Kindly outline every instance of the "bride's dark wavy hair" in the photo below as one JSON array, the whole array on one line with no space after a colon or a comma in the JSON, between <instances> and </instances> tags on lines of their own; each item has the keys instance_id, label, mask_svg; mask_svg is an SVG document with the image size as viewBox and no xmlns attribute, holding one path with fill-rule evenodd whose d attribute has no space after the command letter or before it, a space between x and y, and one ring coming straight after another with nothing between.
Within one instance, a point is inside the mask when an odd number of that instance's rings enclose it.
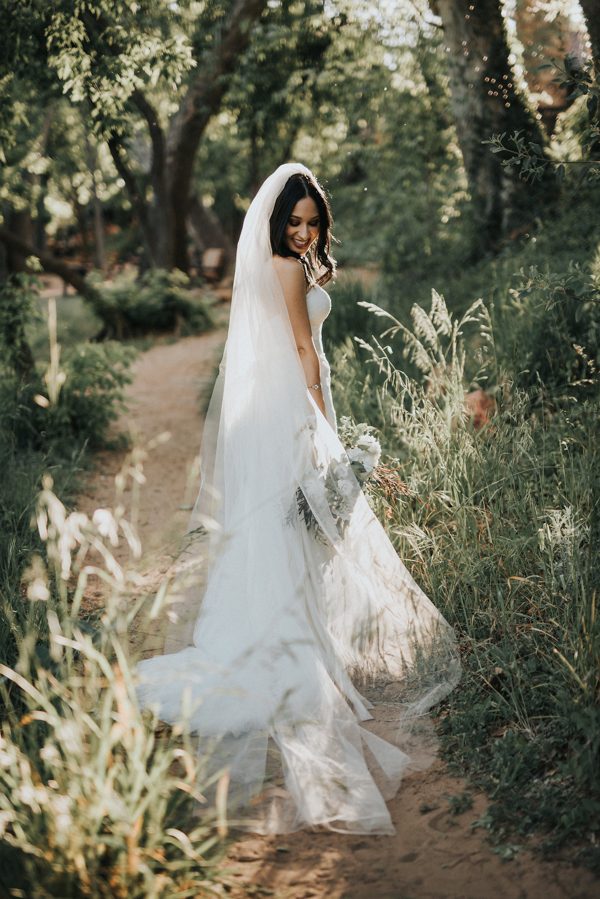
<instances>
[{"instance_id":1,"label":"bride's dark wavy hair","mask_svg":"<svg viewBox=\"0 0 600 899\"><path fill-rule=\"evenodd\" d=\"M330 252L331 242L332 216L328 200L321 186L302 172L291 176L276 200L270 220L270 240L273 254L287 257L291 256L303 260L309 279L313 279L319 284L325 284L333 278L336 270L336 263ZM317 206L319 217L319 234L317 240L307 255L303 257L288 248L285 241L285 231L290 217L297 202L308 197L312 198Z\"/></svg>"}]
</instances>

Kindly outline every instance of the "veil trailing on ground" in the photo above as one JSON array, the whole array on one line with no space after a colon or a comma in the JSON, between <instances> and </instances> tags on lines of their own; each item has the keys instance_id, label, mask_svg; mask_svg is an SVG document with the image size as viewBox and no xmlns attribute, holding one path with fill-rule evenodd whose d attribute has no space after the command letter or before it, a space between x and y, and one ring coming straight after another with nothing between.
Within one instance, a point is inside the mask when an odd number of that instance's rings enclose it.
<instances>
[{"instance_id":1,"label":"veil trailing on ground","mask_svg":"<svg viewBox=\"0 0 600 899\"><path fill-rule=\"evenodd\" d=\"M154 707L162 719L173 724L185 712L201 752L210 752L213 766L230 770L231 807L243 808L247 827L274 833L317 823L341 831L386 832L393 830L384 799L394 794L404 770L421 762L407 752L406 740L423 714L458 682L459 669L452 630L406 571L355 481L351 512L342 525L330 506L325 477L332 465L349 466L343 446L308 391L271 250L269 222L276 199L292 174L313 175L302 165L280 166L264 183L247 211L238 247L228 338L206 418L201 449L201 485L190 523L190 543L182 555L179 611L166 633L165 653L138 663L140 704ZM372 699L384 710L387 741L359 723L371 718ZM318 540L298 513L298 495L318 524Z\"/></svg>"}]
</instances>

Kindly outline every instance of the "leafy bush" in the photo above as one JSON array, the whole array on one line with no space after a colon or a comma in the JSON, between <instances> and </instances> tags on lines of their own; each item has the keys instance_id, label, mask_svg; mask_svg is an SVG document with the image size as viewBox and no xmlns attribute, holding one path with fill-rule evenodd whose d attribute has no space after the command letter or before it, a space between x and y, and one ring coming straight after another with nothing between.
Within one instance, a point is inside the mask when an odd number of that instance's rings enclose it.
<instances>
[{"instance_id":1,"label":"leafy bush","mask_svg":"<svg viewBox=\"0 0 600 899\"><path fill-rule=\"evenodd\" d=\"M0 283L0 343L7 367L21 380L26 379L31 373L34 367L34 360L26 336L26 325L34 315L35 279L27 275L13 275Z\"/></svg>"},{"instance_id":2,"label":"leafy bush","mask_svg":"<svg viewBox=\"0 0 600 899\"><path fill-rule=\"evenodd\" d=\"M214 323L210 307L206 299L191 294L189 278L179 271L152 270L145 273L139 281L124 281L110 288L99 286L91 302L95 313L103 323L102 337L121 339L154 332L171 331L181 327L190 332L200 332L210 329Z\"/></svg>"},{"instance_id":3,"label":"leafy bush","mask_svg":"<svg viewBox=\"0 0 600 899\"><path fill-rule=\"evenodd\" d=\"M595 384L594 375L600 368L600 292L593 279L575 264L567 274L559 274L549 271L543 272L534 266L521 274L518 285L509 291L509 300L499 305L496 311L497 329L502 335L500 345L518 385L527 389L542 386L546 394L556 399L567 393L586 393Z\"/></svg>"},{"instance_id":4,"label":"leafy bush","mask_svg":"<svg viewBox=\"0 0 600 899\"><path fill-rule=\"evenodd\" d=\"M123 387L130 379L127 369L134 354L133 349L116 344L83 344L67 353L62 369L56 340L54 306L50 303L50 364L44 376L35 367L26 373L8 368L11 358L7 353L0 365L0 464L3 474L0 490L0 658L10 664L16 657L23 627L29 624L42 646L46 637L44 616L30 621L31 608L21 601L20 578L23 567L32 551L39 550L39 540L30 526L35 500L44 472L52 472L63 497L72 496L82 469L86 448L102 446L107 442L109 425L123 406ZM18 317L21 292L12 284L12 294L3 293L5 318L10 314Z\"/></svg>"},{"instance_id":5,"label":"leafy bush","mask_svg":"<svg viewBox=\"0 0 600 899\"><path fill-rule=\"evenodd\" d=\"M108 428L124 408L123 389L131 381L130 366L136 354L134 348L113 342L102 344L80 344L65 356L64 367L65 381L56 404L49 408L47 431L49 439L62 442L73 438L94 448L103 446L108 438Z\"/></svg>"},{"instance_id":6,"label":"leafy bush","mask_svg":"<svg viewBox=\"0 0 600 899\"><path fill-rule=\"evenodd\" d=\"M135 355L135 349L112 342L104 344L82 344L67 354L60 375L64 381L54 402L49 402L45 396L47 388L45 381L36 371L33 379L22 387L14 377L6 375L0 384L0 406L3 420L0 441L8 442L16 449L37 449L47 454L57 453L69 455L75 446L101 447L107 443L109 426L123 408L123 389L131 379L128 368Z\"/></svg>"},{"instance_id":7,"label":"leafy bush","mask_svg":"<svg viewBox=\"0 0 600 899\"><path fill-rule=\"evenodd\" d=\"M600 489L599 439L600 404L595 391L578 401L532 406L532 396L497 367L490 319L478 303L459 321L452 318L441 298L434 294L431 311L413 307L411 329L388 317L385 338L362 348L381 380L364 392L359 360L343 348L335 355L336 383L345 385L341 409L380 426L383 445L396 457L407 492L386 503L389 533L415 577L456 628L464 653L465 674L460 690L452 694L442 721L446 750L453 765L491 793L492 803L484 822L498 841L540 830L546 834L538 847L550 854L572 845L571 856L598 866L600 731L600 622L596 599L600 582L595 559L600 533L596 504ZM473 378L495 396L496 411L487 426L477 430L464 412L466 387ZM397 360L404 347L417 374L409 376ZM373 404L380 410L374 423Z\"/></svg>"}]
</instances>

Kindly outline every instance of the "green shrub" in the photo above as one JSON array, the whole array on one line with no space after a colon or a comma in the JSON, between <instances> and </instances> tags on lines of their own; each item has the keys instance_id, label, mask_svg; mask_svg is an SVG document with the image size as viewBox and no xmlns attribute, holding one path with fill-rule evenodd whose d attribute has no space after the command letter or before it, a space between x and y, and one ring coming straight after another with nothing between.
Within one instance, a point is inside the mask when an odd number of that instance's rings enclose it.
<instances>
[{"instance_id":1,"label":"green shrub","mask_svg":"<svg viewBox=\"0 0 600 899\"><path fill-rule=\"evenodd\" d=\"M0 365L0 464L3 475L0 487L0 657L9 664L15 660L23 630L27 624L36 632L41 647L47 638L44 616L35 621L28 620L33 608L22 602L20 580L23 567L32 552L40 549L39 539L30 526L36 497L44 473L51 472L63 496L67 498L74 494L88 447L104 446L109 438L108 427L123 407L123 390L130 377L127 369L134 354L133 349L115 343L83 344L67 353L61 369L56 339L54 314L50 315L50 365L43 376L35 367L25 375L7 354ZM12 284L10 296L11 309L18 311L19 287ZM26 323L28 312L24 313L22 321Z\"/></svg>"},{"instance_id":2,"label":"green shrub","mask_svg":"<svg viewBox=\"0 0 600 899\"><path fill-rule=\"evenodd\" d=\"M548 271L543 272L534 266L521 273L517 286L509 290L509 298L497 306L496 313L496 330L501 336L499 344L507 366L514 373L516 384L527 389L542 386L547 397L559 398L567 393L582 395L595 385L594 375L600 368L600 292L593 279L575 264L566 275Z\"/></svg>"},{"instance_id":3,"label":"green shrub","mask_svg":"<svg viewBox=\"0 0 600 899\"><path fill-rule=\"evenodd\" d=\"M156 332L171 331L182 328L190 332L208 331L214 324L210 306L205 298L194 296L190 289L190 282L186 275L179 271L152 270L145 273L139 281L124 281L109 288L98 285L95 297L91 302L95 313L103 323L102 337L121 339Z\"/></svg>"},{"instance_id":4,"label":"green shrub","mask_svg":"<svg viewBox=\"0 0 600 899\"><path fill-rule=\"evenodd\" d=\"M33 372L35 363L26 335L26 328L29 321L34 317L36 279L23 273L22 275L13 275L0 282L0 346L6 367L21 381L27 380Z\"/></svg>"},{"instance_id":5,"label":"green shrub","mask_svg":"<svg viewBox=\"0 0 600 899\"><path fill-rule=\"evenodd\" d=\"M101 344L81 344L66 354L63 367L65 378L57 403L48 409L47 435L50 440L62 443L72 439L96 449L106 444L110 425L124 408L124 387L132 380L129 368L136 354L132 347L123 346L115 341Z\"/></svg>"},{"instance_id":6,"label":"green shrub","mask_svg":"<svg viewBox=\"0 0 600 899\"><path fill-rule=\"evenodd\" d=\"M24 386L7 373L0 383L0 408L2 412L2 426L0 430L0 442L12 445L15 450L36 449L47 455L70 455L74 447L102 447L107 443L109 426L123 408L123 389L132 380L128 369L135 355L135 349L112 342L104 344L82 344L67 354L61 371L64 381L54 402L48 402L45 395L47 391L45 380L36 372L33 379Z\"/></svg>"}]
</instances>

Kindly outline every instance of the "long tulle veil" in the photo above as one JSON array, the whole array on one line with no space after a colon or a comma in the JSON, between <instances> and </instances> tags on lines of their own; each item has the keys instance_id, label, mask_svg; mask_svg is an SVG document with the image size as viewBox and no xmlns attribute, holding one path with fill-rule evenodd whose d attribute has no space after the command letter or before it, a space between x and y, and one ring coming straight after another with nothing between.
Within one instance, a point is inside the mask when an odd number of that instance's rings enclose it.
<instances>
[{"instance_id":1,"label":"long tulle veil","mask_svg":"<svg viewBox=\"0 0 600 899\"><path fill-rule=\"evenodd\" d=\"M309 824L321 824L337 830L389 833L392 828L383 797L392 795L411 760L406 739L425 712L458 682L459 668L452 630L407 572L360 490L343 532L330 511L324 476L332 462L348 463L344 448L309 394L272 255L268 223L276 200L291 175L311 171L293 162L279 167L262 185L246 214L238 246L228 336L205 422L201 448L201 484L190 524L190 542L182 555L188 570L165 640L165 654L140 662L140 702L155 706L164 720L174 722L185 705L202 750L210 740L215 763L230 770L232 801L251 807L254 830L283 831ZM370 718L373 699L385 707L392 744L360 724ZM300 490L319 526L320 540L308 533L295 505Z\"/></svg>"}]
</instances>

